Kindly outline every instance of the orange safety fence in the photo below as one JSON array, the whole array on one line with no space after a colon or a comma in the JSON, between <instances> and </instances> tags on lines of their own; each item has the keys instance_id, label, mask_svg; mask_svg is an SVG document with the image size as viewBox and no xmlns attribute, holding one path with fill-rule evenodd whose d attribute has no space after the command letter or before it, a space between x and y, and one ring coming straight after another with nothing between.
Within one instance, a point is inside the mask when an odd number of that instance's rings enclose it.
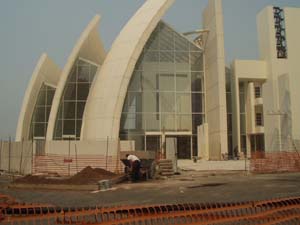
<instances>
[{"instance_id":1,"label":"orange safety fence","mask_svg":"<svg viewBox=\"0 0 300 225\"><path fill-rule=\"evenodd\" d=\"M250 162L250 168L251 172L258 173L263 173L284 172L300 172L300 156L298 152L296 151L281 151L279 152L256 152L252 154Z\"/></svg>"},{"instance_id":2,"label":"orange safety fence","mask_svg":"<svg viewBox=\"0 0 300 225\"><path fill-rule=\"evenodd\" d=\"M85 167L90 166L94 168L101 168L111 172L118 173L122 173L124 170L124 166L120 160L118 156L93 155L69 155L47 154L42 156L34 156L33 161L32 170L33 174L42 173L56 173L60 175L73 175L85 168Z\"/></svg>"},{"instance_id":3,"label":"orange safety fence","mask_svg":"<svg viewBox=\"0 0 300 225\"><path fill-rule=\"evenodd\" d=\"M68 225L66 224L87 225L138 225L158 225L163 224L182 225L193 224L197 225L202 224L246 224L250 225L263 224L300 224L300 197L289 197L285 198L258 201L217 203L190 203L180 204L124 206L106 207L97 206L91 207L58 207L49 205L29 204L22 204L17 202L9 203L0 208L0 223L5 225L26 224L45 225L54 224Z\"/></svg>"}]
</instances>

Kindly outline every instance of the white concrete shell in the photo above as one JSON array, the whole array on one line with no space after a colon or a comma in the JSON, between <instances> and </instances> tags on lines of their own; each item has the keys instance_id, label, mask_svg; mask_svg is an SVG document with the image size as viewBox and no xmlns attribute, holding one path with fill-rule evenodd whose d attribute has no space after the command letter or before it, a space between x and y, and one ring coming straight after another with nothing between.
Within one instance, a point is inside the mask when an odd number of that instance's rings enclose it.
<instances>
[{"instance_id":1,"label":"white concrete shell","mask_svg":"<svg viewBox=\"0 0 300 225\"><path fill-rule=\"evenodd\" d=\"M119 132L120 120L123 104L126 96L127 88L129 83L136 63L145 44L158 23L167 10L175 0L148 0L136 13L125 26L113 44L111 49L104 62L100 72L96 78L92 87L87 101L83 123L83 127L81 136L83 140L102 140L108 137L118 139Z\"/></svg>"},{"instance_id":2,"label":"white concrete shell","mask_svg":"<svg viewBox=\"0 0 300 225\"><path fill-rule=\"evenodd\" d=\"M29 131L30 127L31 119L38 96L41 87L43 83L52 87L56 87L61 73L61 71L44 52L40 58L34 70L30 81L27 87L23 101L21 110L19 116L17 128L16 133L16 141L27 140L29 136Z\"/></svg>"},{"instance_id":3,"label":"white concrete shell","mask_svg":"<svg viewBox=\"0 0 300 225\"><path fill-rule=\"evenodd\" d=\"M62 72L61 77L57 86L57 89L55 93L49 118L47 131L46 140L52 140L55 127L56 118L58 111L60 103L61 98L69 75L74 64L79 57L83 58L99 65L101 65L106 55L102 42L98 33L98 27L100 19L100 15L96 15L90 22L81 35L74 47L72 51Z\"/></svg>"}]
</instances>

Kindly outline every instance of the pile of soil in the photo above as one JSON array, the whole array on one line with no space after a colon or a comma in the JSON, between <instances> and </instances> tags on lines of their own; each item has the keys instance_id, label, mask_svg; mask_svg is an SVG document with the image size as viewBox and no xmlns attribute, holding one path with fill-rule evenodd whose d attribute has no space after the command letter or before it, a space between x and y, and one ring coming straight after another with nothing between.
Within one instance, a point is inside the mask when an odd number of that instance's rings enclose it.
<instances>
[{"instance_id":1,"label":"pile of soil","mask_svg":"<svg viewBox=\"0 0 300 225\"><path fill-rule=\"evenodd\" d=\"M32 184L55 184L76 185L95 184L100 180L107 179L111 179L117 177L118 175L100 168L93 168L89 166L88 166L73 176L69 178L52 177L40 176L36 176L28 175L24 177L17 179L14 181L15 183Z\"/></svg>"}]
</instances>

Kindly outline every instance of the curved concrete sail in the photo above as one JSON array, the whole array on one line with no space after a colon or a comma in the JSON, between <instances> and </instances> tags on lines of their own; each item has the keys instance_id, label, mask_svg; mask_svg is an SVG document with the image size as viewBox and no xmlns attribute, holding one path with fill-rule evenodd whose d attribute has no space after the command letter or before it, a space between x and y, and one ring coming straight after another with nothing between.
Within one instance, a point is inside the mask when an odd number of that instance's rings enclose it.
<instances>
[{"instance_id":1,"label":"curved concrete sail","mask_svg":"<svg viewBox=\"0 0 300 225\"><path fill-rule=\"evenodd\" d=\"M85 60L98 65L102 64L104 60L106 55L102 42L98 33L98 27L100 19L100 15L96 15L91 21L82 33L80 37L74 47L70 55L64 68L56 90L49 118L49 122L46 139L52 141L54 132L57 114L58 114L59 107L68 77L69 77L76 60L81 58Z\"/></svg>"},{"instance_id":2,"label":"curved concrete sail","mask_svg":"<svg viewBox=\"0 0 300 225\"><path fill-rule=\"evenodd\" d=\"M43 84L52 87L56 88L61 72L61 71L55 63L44 53L40 58L34 70L30 81L27 87L23 100L23 102L18 121L18 124L16 132L16 141L27 140L29 139L29 133L30 125L32 118L33 112L38 98L39 92Z\"/></svg>"},{"instance_id":3,"label":"curved concrete sail","mask_svg":"<svg viewBox=\"0 0 300 225\"><path fill-rule=\"evenodd\" d=\"M125 26L117 38L114 42L110 51L108 54L98 75L95 79L87 101L84 118L81 136L81 139L86 140L102 140L108 137L115 139L118 138L119 132L121 114L124 101L126 96L127 88L137 61L145 44L158 23L167 10L175 0L148 0L136 13Z\"/></svg>"}]
</instances>

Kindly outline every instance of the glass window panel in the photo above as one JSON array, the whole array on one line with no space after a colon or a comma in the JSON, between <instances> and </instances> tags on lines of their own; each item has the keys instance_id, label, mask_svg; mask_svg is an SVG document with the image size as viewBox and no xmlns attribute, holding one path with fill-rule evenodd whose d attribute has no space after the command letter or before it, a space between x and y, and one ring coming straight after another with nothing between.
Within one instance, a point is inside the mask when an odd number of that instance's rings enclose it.
<instances>
[{"instance_id":1,"label":"glass window panel","mask_svg":"<svg viewBox=\"0 0 300 225\"><path fill-rule=\"evenodd\" d=\"M244 93L240 93L239 95L240 109L240 113L244 113L245 111L245 98Z\"/></svg>"},{"instance_id":2,"label":"glass window panel","mask_svg":"<svg viewBox=\"0 0 300 225\"><path fill-rule=\"evenodd\" d=\"M149 63L152 64L152 67L156 68L152 70L155 70L156 69L157 71L159 59L159 52L157 51L146 51L144 54L144 64L145 64L144 66ZM145 68L144 69L145 71Z\"/></svg>"},{"instance_id":3,"label":"glass window panel","mask_svg":"<svg viewBox=\"0 0 300 225\"><path fill-rule=\"evenodd\" d=\"M160 95L156 92L144 92L143 95L143 112L159 112L159 101L158 96Z\"/></svg>"},{"instance_id":4,"label":"glass window panel","mask_svg":"<svg viewBox=\"0 0 300 225\"><path fill-rule=\"evenodd\" d=\"M125 113L123 112L121 117L120 124L120 133L127 133L127 127L125 126L126 124L127 117L127 113Z\"/></svg>"},{"instance_id":5,"label":"glass window panel","mask_svg":"<svg viewBox=\"0 0 300 225\"><path fill-rule=\"evenodd\" d=\"M197 127L201 125L202 123L203 125L204 118L202 114L194 114L193 113L192 118L193 134L197 134Z\"/></svg>"},{"instance_id":6,"label":"glass window panel","mask_svg":"<svg viewBox=\"0 0 300 225\"><path fill-rule=\"evenodd\" d=\"M159 114L158 114L152 113L154 114L143 114L144 120L144 129L147 131L156 131L160 130L160 118Z\"/></svg>"},{"instance_id":7,"label":"glass window panel","mask_svg":"<svg viewBox=\"0 0 300 225\"><path fill-rule=\"evenodd\" d=\"M143 89L145 91L156 91L158 89L158 85L159 85L157 82L157 72L155 71L145 71L144 70L142 79Z\"/></svg>"},{"instance_id":8,"label":"glass window panel","mask_svg":"<svg viewBox=\"0 0 300 225\"><path fill-rule=\"evenodd\" d=\"M192 52L190 53L191 63L191 71L203 71L203 53L201 52Z\"/></svg>"},{"instance_id":9,"label":"glass window panel","mask_svg":"<svg viewBox=\"0 0 300 225\"><path fill-rule=\"evenodd\" d=\"M191 94L189 93L177 93L176 96L176 101L177 113L191 113Z\"/></svg>"},{"instance_id":10,"label":"glass window panel","mask_svg":"<svg viewBox=\"0 0 300 225\"><path fill-rule=\"evenodd\" d=\"M160 34L159 32L160 40L160 50L173 50L174 48L174 33L172 29L170 28L165 24L161 23L160 26Z\"/></svg>"},{"instance_id":11,"label":"glass window panel","mask_svg":"<svg viewBox=\"0 0 300 225\"><path fill-rule=\"evenodd\" d=\"M46 109L46 115L45 122L48 122L49 117L51 109L51 106L47 106Z\"/></svg>"},{"instance_id":12,"label":"glass window panel","mask_svg":"<svg viewBox=\"0 0 300 225\"><path fill-rule=\"evenodd\" d=\"M54 90L47 90L47 100L46 105L47 105L51 106L52 104L53 99L55 92Z\"/></svg>"},{"instance_id":13,"label":"glass window panel","mask_svg":"<svg viewBox=\"0 0 300 225\"><path fill-rule=\"evenodd\" d=\"M63 118L68 119L74 119L75 117L75 107L76 103L74 102L64 102L63 114Z\"/></svg>"},{"instance_id":14,"label":"glass window panel","mask_svg":"<svg viewBox=\"0 0 300 225\"><path fill-rule=\"evenodd\" d=\"M127 93L124 103L122 112L128 112L129 108L128 107L128 100L129 98L128 93Z\"/></svg>"},{"instance_id":15,"label":"glass window panel","mask_svg":"<svg viewBox=\"0 0 300 225\"><path fill-rule=\"evenodd\" d=\"M154 50L158 50L159 48L159 29L156 28L152 33L145 46L145 49Z\"/></svg>"},{"instance_id":16,"label":"glass window panel","mask_svg":"<svg viewBox=\"0 0 300 225\"><path fill-rule=\"evenodd\" d=\"M175 52L175 59L176 67L176 71L188 71L190 70L189 61L189 52Z\"/></svg>"},{"instance_id":17,"label":"glass window panel","mask_svg":"<svg viewBox=\"0 0 300 225\"><path fill-rule=\"evenodd\" d=\"M239 82L239 91L240 93L244 93L244 91L245 87L243 82Z\"/></svg>"},{"instance_id":18,"label":"glass window panel","mask_svg":"<svg viewBox=\"0 0 300 225\"><path fill-rule=\"evenodd\" d=\"M89 82L92 83L98 68L98 67L94 65L90 65L90 73Z\"/></svg>"},{"instance_id":19,"label":"glass window panel","mask_svg":"<svg viewBox=\"0 0 300 225\"><path fill-rule=\"evenodd\" d=\"M34 117L33 121L36 122L43 122L47 121L45 119L46 114L45 107L43 106L40 107L39 105L38 107L36 107L34 115Z\"/></svg>"},{"instance_id":20,"label":"glass window panel","mask_svg":"<svg viewBox=\"0 0 300 225\"><path fill-rule=\"evenodd\" d=\"M62 135L62 125L63 121L59 119L60 120L57 120L55 127L55 131L54 135L55 139L57 139L61 137Z\"/></svg>"},{"instance_id":21,"label":"glass window panel","mask_svg":"<svg viewBox=\"0 0 300 225\"><path fill-rule=\"evenodd\" d=\"M68 77L68 81L66 82L72 82L70 83L76 82L77 76L77 67L76 63L75 63L71 71L69 76Z\"/></svg>"},{"instance_id":22,"label":"glass window panel","mask_svg":"<svg viewBox=\"0 0 300 225\"><path fill-rule=\"evenodd\" d=\"M161 112L175 112L175 94L172 92L163 92L159 93L160 100L160 104Z\"/></svg>"},{"instance_id":23,"label":"glass window panel","mask_svg":"<svg viewBox=\"0 0 300 225\"><path fill-rule=\"evenodd\" d=\"M174 91L175 87L175 79L174 81L175 77L174 74L159 74L159 91Z\"/></svg>"},{"instance_id":24,"label":"glass window panel","mask_svg":"<svg viewBox=\"0 0 300 225\"><path fill-rule=\"evenodd\" d=\"M126 113L123 114L123 119L122 123L123 123L122 129L125 130L135 129L136 127L136 114Z\"/></svg>"},{"instance_id":25,"label":"glass window panel","mask_svg":"<svg viewBox=\"0 0 300 225\"><path fill-rule=\"evenodd\" d=\"M160 52L160 56L159 71L170 71L168 72L172 71L172 73L175 69L174 58L174 52L172 51L162 51L164 52Z\"/></svg>"},{"instance_id":26,"label":"glass window panel","mask_svg":"<svg viewBox=\"0 0 300 225\"><path fill-rule=\"evenodd\" d=\"M178 115L177 113L177 131L191 131L192 129L192 115Z\"/></svg>"},{"instance_id":27,"label":"glass window panel","mask_svg":"<svg viewBox=\"0 0 300 225\"><path fill-rule=\"evenodd\" d=\"M45 123L34 123L34 137L45 137Z\"/></svg>"},{"instance_id":28,"label":"glass window panel","mask_svg":"<svg viewBox=\"0 0 300 225\"><path fill-rule=\"evenodd\" d=\"M191 79L192 81L191 86L193 87L191 87L193 92L200 92L204 91L203 86L203 73L196 72L192 72L191 75Z\"/></svg>"},{"instance_id":29,"label":"glass window panel","mask_svg":"<svg viewBox=\"0 0 300 225\"><path fill-rule=\"evenodd\" d=\"M78 71L77 82L89 82L89 70L90 66L78 66Z\"/></svg>"},{"instance_id":30,"label":"glass window panel","mask_svg":"<svg viewBox=\"0 0 300 225\"><path fill-rule=\"evenodd\" d=\"M167 131L175 131L176 124L175 121L175 114L161 114L161 129Z\"/></svg>"},{"instance_id":31,"label":"glass window panel","mask_svg":"<svg viewBox=\"0 0 300 225\"><path fill-rule=\"evenodd\" d=\"M142 112L142 93L136 92L132 92L127 96L129 96L128 101L128 112L133 113L138 112Z\"/></svg>"},{"instance_id":32,"label":"glass window panel","mask_svg":"<svg viewBox=\"0 0 300 225\"><path fill-rule=\"evenodd\" d=\"M46 90L41 90L38 95L36 106L44 106L46 102Z\"/></svg>"},{"instance_id":33,"label":"glass window panel","mask_svg":"<svg viewBox=\"0 0 300 225\"><path fill-rule=\"evenodd\" d=\"M66 86L66 88L64 94L64 100L75 100L76 98L76 83L68 83Z\"/></svg>"},{"instance_id":34,"label":"glass window panel","mask_svg":"<svg viewBox=\"0 0 300 225\"><path fill-rule=\"evenodd\" d=\"M176 74L176 91L186 91L190 92L191 90L191 78L189 74L185 73L186 74L180 73L182 74Z\"/></svg>"},{"instance_id":35,"label":"glass window panel","mask_svg":"<svg viewBox=\"0 0 300 225\"><path fill-rule=\"evenodd\" d=\"M77 100L86 100L88 96L90 87L89 83L78 83L77 86Z\"/></svg>"},{"instance_id":36,"label":"glass window panel","mask_svg":"<svg viewBox=\"0 0 300 225\"><path fill-rule=\"evenodd\" d=\"M60 105L57 116L58 119L62 119L63 117L63 110L61 106Z\"/></svg>"},{"instance_id":37,"label":"glass window panel","mask_svg":"<svg viewBox=\"0 0 300 225\"><path fill-rule=\"evenodd\" d=\"M245 114L240 114L240 132L241 134L245 134L246 132L246 125Z\"/></svg>"},{"instance_id":38,"label":"glass window panel","mask_svg":"<svg viewBox=\"0 0 300 225\"><path fill-rule=\"evenodd\" d=\"M76 135L75 130L75 121L77 120L64 120L63 123L63 135Z\"/></svg>"},{"instance_id":39,"label":"glass window panel","mask_svg":"<svg viewBox=\"0 0 300 225\"><path fill-rule=\"evenodd\" d=\"M189 51L189 42L190 41L186 40L186 38L177 33L174 33L175 39L175 50L178 51Z\"/></svg>"},{"instance_id":40,"label":"glass window panel","mask_svg":"<svg viewBox=\"0 0 300 225\"><path fill-rule=\"evenodd\" d=\"M192 112L195 113L202 113L204 110L204 104L203 104L204 102L202 98L203 98L203 94L201 93L192 93Z\"/></svg>"},{"instance_id":41,"label":"glass window panel","mask_svg":"<svg viewBox=\"0 0 300 225\"><path fill-rule=\"evenodd\" d=\"M76 120L76 137L79 137L80 139L81 130L82 120Z\"/></svg>"},{"instance_id":42,"label":"glass window panel","mask_svg":"<svg viewBox=\"0 0 300 225\"><path fill-rule=\"evenodd\" d=\"M77 113L76 118L78 119L82 119L83 117L83 115L85 107L85 102L77 102L76 109L77 107Z\"/></svg>"},{"instance_id":43,"label":"glass window panel","mask_svg":"<svg viewBox=\"0 0 300 225\"><path fill-rule=\"evenodd\" d=\"M245 154L247 146L246 145L246 135L242 135L240 136L241 140L240 139L241 143L241 149Z\"/></svg>"},{"instance_id":44,"label":"glass window panel","mask_svg":"<svg viewBox=\"0 0 300 225\"><path fill-rule=\"evenodd\" d=\"M142 91L142 72L135 71L131 78L129 86L128 91Z\"/></svg>"},{"instance_id":45,"label":"glass window panel","mask_svg":"<svg viewBox=\"0 0 300 225\"><path fill-rule=\"evenodd\" d=\"M231 97L231 93L226 93L226 98L227 112L230 113L232 112L232 106Z\"/></svg>"},{"instance_id":46,"label":"glass window panel","mask_svg":"<svg viewBox=\"0 0 300 225\"><path fill-rule=\"evenodd\" d=\"M227 124L228 134L232 134L232 114L227 114Z\"/></svg>"},{"instance_id":47,"label":"glass window panel","mask_svg":"<svg viewBox=\"0 0 300 225\"><path fill-rule=\"evenodd\" d=\"M196 44L190 43L189 42L190 50L191 51L202 51Z\"/></svg>"}]
</instances>

